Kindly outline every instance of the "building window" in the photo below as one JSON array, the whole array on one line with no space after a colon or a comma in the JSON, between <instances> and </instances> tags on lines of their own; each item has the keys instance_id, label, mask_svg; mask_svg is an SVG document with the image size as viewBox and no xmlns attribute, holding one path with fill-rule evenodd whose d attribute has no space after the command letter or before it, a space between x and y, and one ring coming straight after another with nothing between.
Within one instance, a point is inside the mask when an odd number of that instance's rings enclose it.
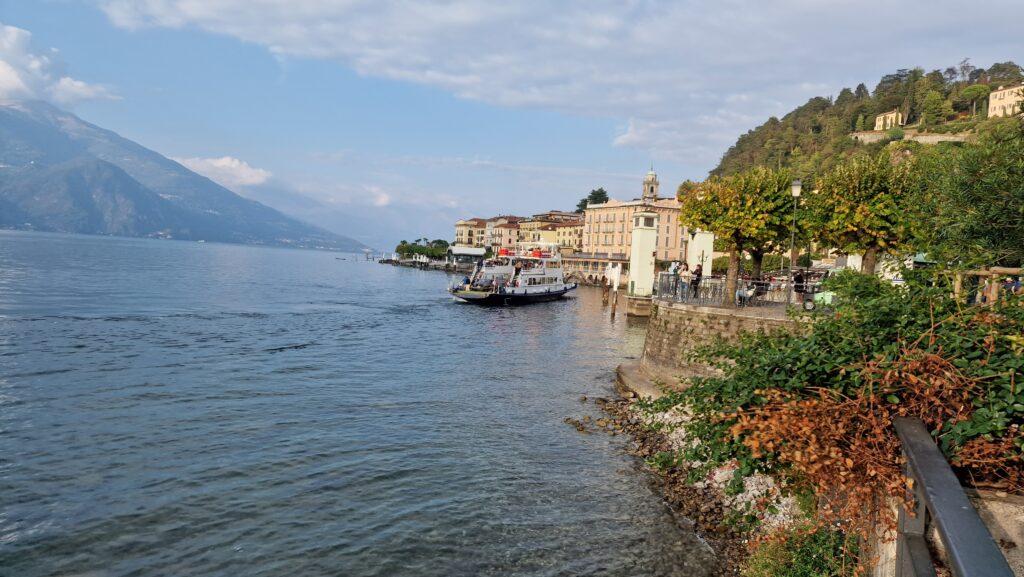
<instances>
[{"instance_id":1,"label":"building window","mask_svg":"<svg viewBox=\"0 0 1024 577\"><path fill-rule=\"evenodd\" d=\"M654 227L654 218L652 217L645 217L644 220L644 226L649 227Z\"/></svg>"}]
</instances>

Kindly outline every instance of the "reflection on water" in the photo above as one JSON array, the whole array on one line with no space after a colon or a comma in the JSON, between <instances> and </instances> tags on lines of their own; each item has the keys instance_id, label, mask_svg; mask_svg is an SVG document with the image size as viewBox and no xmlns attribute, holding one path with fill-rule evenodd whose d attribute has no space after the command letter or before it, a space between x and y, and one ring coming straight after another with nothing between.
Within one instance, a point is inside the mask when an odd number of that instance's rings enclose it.
<instances>
[{"instance_id":1,"label":"reflection on water","mask_svg":"<svg viewBox=\"0 0 1024 577\"><path fill-rule=\"evenodd\" d=\"M0 232L0 575L347 575L701 575L708 564L705 549L671 517L623 449L623 438L580 434L561 422L566 415L597 414L578 397L609 394L614 364L640 351L644 327L621 316L611 321L597 291L584 288L571 300L510 309L484 309L454 302L443 292L448 280L443 274L394 268L326 253L209 244Z\"/></svg>"}]
</instances>

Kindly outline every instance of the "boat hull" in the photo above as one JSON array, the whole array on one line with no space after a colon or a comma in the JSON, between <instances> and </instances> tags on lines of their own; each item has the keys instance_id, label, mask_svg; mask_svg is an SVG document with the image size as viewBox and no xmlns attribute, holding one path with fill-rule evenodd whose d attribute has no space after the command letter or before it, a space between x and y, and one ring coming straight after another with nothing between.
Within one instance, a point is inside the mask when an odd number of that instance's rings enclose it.
<instances>
[{"instance_id":1,"label":"boat hull","mask_svg":"<svg viewBox=\"0 0 1024 577\"><path fill-rule=\"evenodd\" d=\"M577 284L569 284L565 288L548 292L518 293L511 292L503 293L488 293L477 291L451 291L454 297L464 302L485 306L513 306L558 300L577 287Z\"/></svg>"}]
</instances>

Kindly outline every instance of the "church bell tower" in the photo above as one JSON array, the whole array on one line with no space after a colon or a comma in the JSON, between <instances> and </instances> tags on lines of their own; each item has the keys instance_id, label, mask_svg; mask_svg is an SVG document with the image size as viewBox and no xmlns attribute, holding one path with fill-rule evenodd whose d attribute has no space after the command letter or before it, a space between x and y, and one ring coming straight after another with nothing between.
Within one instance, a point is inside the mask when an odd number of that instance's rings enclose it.
<instances>
[{"instance_id":1,"label":"church bell tower","mask_svg":"<svg viewBox=\"0 0 1024 577\"><path fill-rule=\"evenodd\" d=\"M650 170L643 179L643 192L641 197L643 201L652 202L657 199L659 187L660 186L657 175L654 171L652 165Z\"/></svg>"}]
</instances>

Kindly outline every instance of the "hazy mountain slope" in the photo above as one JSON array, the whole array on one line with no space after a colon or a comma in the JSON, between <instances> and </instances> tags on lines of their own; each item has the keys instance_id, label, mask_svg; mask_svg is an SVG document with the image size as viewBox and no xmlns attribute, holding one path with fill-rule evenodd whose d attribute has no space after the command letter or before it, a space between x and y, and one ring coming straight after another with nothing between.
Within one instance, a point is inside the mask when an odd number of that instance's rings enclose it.
<instances>
[{"instance_id":1,"label":"hazy mountain slope","mask_svg":"<svg viewBox=\"0 0 1024 577\"><path fill-rule=\"evenodd\" d=\"M157 153L109 131L86 122L69 113L40 101L8 101L0 103L0 191L4 191L0 205L17 214L1 216L4 226L32 227L89 233L109 227L119 232L106 233L139 236L167 235L177 238L295 246L317 246L345 250L363 249L362 243L291 218L265 205L241 197L214 182ZM47 183L45 190L56 197L28 194L34 184ZM107 177L111 188L120 196L103 194ZM99 169L98 161L120 170ZM93 170L76 178L74 173L78 170ZM98 204L88 208L89 199ZM48 208L58 211L49 216Z\"/></svg>"},{"instance_id":2,"label":"hazy mountain slope","mask_svg":"<svg viewBox=\"0 0 1024 577\"><path fill-rule=\"evenodd\" d=\"M155 236L162 232L168 235L185 236L187 232L181 228L186 217L183 213L140 184L118 167L98 159L79 158L67 162L24 172L19 178L9 178L0 183L0 196L6 204L0 214L0 225L7 227L21 227L26 224L38 230L131 236Z\"/></svg>"}]
</instances>

